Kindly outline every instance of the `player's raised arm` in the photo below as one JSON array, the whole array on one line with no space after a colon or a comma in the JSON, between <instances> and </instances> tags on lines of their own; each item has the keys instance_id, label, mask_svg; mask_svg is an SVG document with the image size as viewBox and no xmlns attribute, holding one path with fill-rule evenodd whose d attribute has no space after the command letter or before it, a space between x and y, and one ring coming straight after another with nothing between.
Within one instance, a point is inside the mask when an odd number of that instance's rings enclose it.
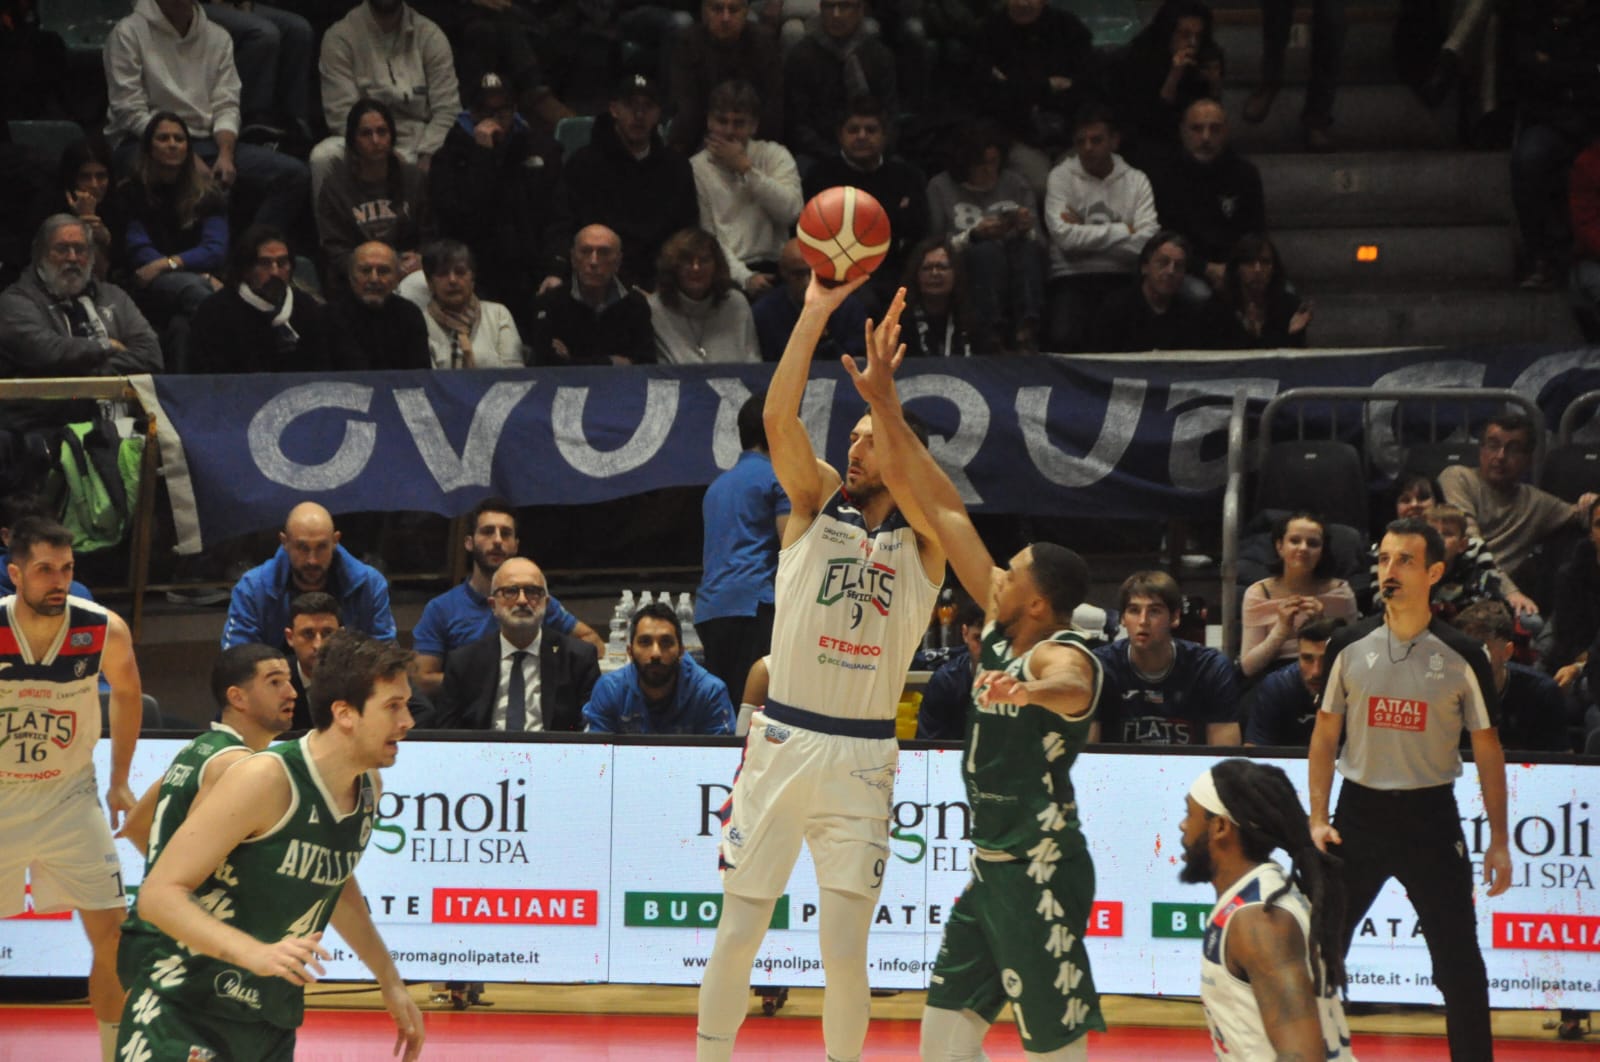
<instances>
[{"instance_id":1,"label":"player's raised arm","mask_svg":"<svg viewBox=\"0 0 1600 1062\"><path fill-rule=\"evenodd\" d=\"M385 1005L396 1023L397 1033L394 1054L399 1055L404 1048L403 1062L410 1062L420 1056L425 1033L423 1018L393 962L389 951L374 923L355 877L351 876L345 883L331 917L331 924L374 975L379 985Z\"/></svg>"},{"instance_id":2,"label":"player's raised arm","mask_svg":"<svg viewBox=\"0 0 1600 1062\"><path fill-rule=\"evenodd\" d=\"M835 286L826 286L813 275L798 319L769 385L762 415L775 476L791 501L791 518L785 527L782 542L786 546L803 534L840 480L837 471L818 460L799 414L815 349L825 330L831 314L845 298L865 282L866 276Z\"/></svg>"},{"instance_id":3,"label":"player's raised arm","mask_svg":"<svg viewBox=\"0 0 1600 1062\"><path fill-rule=\"evenodd\" d=\"M111 826L116 829L124 815L134 810L136 800L128 784L132 758L141 727L143 708L141 683L129 629L124 621L114 613L108 613L104 649L101 662L102 673L111 686L109 717L112 752L107 797Z\"/></svg>"},{"instance_id":4,"label":"player's raised arm","mask_svg":"<svg viewBox=\"0 0 1600 1062\"><path fill-rule=\"evenodd\" d=\"M981 704L1035 705L1070 719L1080 719L1095 706L1100 678L1092 659L1084 652L1054 643L1042 642L1035 648L1032 662L1035 678L1026 682L1004 671L984 671L975 678L974 686Z\"/></svg>"},{"instance_id":5,"label":"player's raised arm","mask_svg":"<svg viewBox=\"0 0 1600 1062\"><path fill-rule=\"evenodd\" d=\"M907 423L893 378L904 356L899 323L904 307L904 289L899 290L881 322L868 324L866 368L858 368L853 358L844 355L841 359L856 388L871 408L875 446L882 448L881 466L884 482L900 510L916 532L939 543L965 589L988 614L995 563L972 524L957 489ZM929 576L939 581L943 571Z\"/></svg>"},{"instance_id":6,"label":"player's raised arm","mask_svg":"<svg viewBox=\"0 0 1600 1062\"><path fill-rule=\"evenodd\" d=\"M263 976L277 976L299 985L310 983L323 971L318 959L330 957L320 943L321 933L267 943L221 921L197 902L195 892L242 841L270 830L290 810L291 784L282 764L273 756L251 757L225 773L205 803L195 806L165 848L138 893L137 912L163 932L192 949Z\"/></svg>"}]
</instances>

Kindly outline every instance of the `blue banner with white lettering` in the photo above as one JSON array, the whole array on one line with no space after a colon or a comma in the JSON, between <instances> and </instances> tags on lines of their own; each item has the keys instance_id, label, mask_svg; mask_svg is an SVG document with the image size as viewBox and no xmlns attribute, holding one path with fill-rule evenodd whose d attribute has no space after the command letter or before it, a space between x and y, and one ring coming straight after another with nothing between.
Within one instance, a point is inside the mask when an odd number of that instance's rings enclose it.
<instances>
[{"instance_id":1,"label":"blue banner with white lettering","mask_svg":"<svg viewBox=\"0 0 1600 1062\"><path fill-rule=\"evenodd\" d=\"M745 398L764 387L773 367L765 365L376 373L332 375L164 376L135 379L143 402L158 415L164 469L184 553L233 535L277 526L294 503L313 499L338 512L415 510L458 515L492 492L521 505L594 503L664 487L704 485L733 464L739 452L736 415ZM905 404L931 427L931 449L975 511L1140 519L1218 517L1227 464L1227 425L1234 394L1245 394L1256 412L1275 394L1300 386L1509 387L1537 402L1552 427L1571 398L1600 386L1600 349L1532 346L1349 352L1329 351L908 361L898 380ZM842 466L849 432L865 407L838 364L816 364L801 413L821 456ZM1377 467L1397 459L1397 438L1404 430L1392 411L1368 424L1349 406L1338 423L1363 431Z\"/></svg>"}]
</instances>

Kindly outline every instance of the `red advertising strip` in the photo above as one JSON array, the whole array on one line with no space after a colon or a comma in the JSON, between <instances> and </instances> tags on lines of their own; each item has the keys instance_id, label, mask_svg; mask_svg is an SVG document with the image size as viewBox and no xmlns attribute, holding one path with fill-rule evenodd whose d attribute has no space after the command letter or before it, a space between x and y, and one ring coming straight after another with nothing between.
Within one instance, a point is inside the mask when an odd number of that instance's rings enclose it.
<instances>
[{"instance_id":1,"label":"red advertising strip","mask_svg":"<svg viewBox=\"0 0 1600 1062\"><path fill-rule=\"evenodd\" d=\"M1115 937L1123 937L1123 903L1119 901L1093 902L1087 929L1086 936Z\"/></svg>"},{"instance_id":2,"label":"red advertising strip","mask_svg":"<svg viewBox=\"0 0 1600 1062\"><path fill-rule=\"evenodd\" d=\"M596 890L552 890L437 888L433 891L432 923L497 923L555 925L598 925L598 894Z\"/></svg>"},{"instance_id":3,"label":"red advertising strip","mask_svg":"<svg viewBox=\"0 0 1600 1062\"><path fill-rule=\"evenodd\" d=\"M1493 946L1497 949L1600 952L1600 917L1592 916L1533 913L1525 914L1496 912L1493 916Z\"/></svg>"},{"instance_id":4,"label":"red advertising strip","mask_svg":"<svg viewBox=\"0 0 1600 1062\"><path fill-rule=\"evenodd\" d=\"M33 899L31 893L31 886L27 886L24 891L25 910L21 913L10 917L4 920L54 920L71 921L74 912L70 909L58 912L43 914L36 912L33 908Z\"/></svg>"}]
</instances>

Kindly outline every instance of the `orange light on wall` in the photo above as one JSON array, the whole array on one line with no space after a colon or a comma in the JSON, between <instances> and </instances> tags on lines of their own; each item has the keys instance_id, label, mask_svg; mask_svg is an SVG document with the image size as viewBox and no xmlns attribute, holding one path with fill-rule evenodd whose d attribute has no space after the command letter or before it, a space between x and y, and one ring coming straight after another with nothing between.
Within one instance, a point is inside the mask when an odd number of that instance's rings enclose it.
<instances>
[{"instance_id":1,"label":"orange light on wall","mask_svg":"<svg viewBox=\"0 0 1600 1062\"><path fill-rule=\"evenodd\" d=\"M1378 261L1379 255L1379 249L1377 245L1358 245L1356 252L1356 261L1363 263L1370 263Z\"/></svg>"}]
</instances>

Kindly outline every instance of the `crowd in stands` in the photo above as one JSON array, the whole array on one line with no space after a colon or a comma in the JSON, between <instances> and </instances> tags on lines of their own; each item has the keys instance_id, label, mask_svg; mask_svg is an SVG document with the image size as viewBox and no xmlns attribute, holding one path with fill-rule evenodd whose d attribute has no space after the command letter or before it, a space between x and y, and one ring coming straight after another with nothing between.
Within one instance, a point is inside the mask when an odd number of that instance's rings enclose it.
<instances>
[{"instance_id":1,"label":"crowd in stands","mask_svg":"<svg viewBox=\"0 0 1600 1062\"><path fill-rule=\"evenodd\" d=\"M0 339L0 370L14 375L419 368L417 330L426 327L432 367L770 360L801 289L804 260L784 250L806 196L847 181L871 192L888 210L895 239L887 259L833 338L851 350L856 315L878 312L901 281L913 292L916 355L1305 346L1314 316L1270 239L1260 172L1232 146L1221 90L1226 63L1202 0L1168 0L1126 48L1099 49L1078 17L1043 0L949 0L919 13L887 0L709 0L638 6L381 0L238 6L224 0L136 0L104 44L105 111L47 174L14 145L0 147L15 194L0 219L0 281L14 283L8 315L34 319ZM1549 286L1566 270L1598 333L1600 164L1589 145L1600 89L1590 57L1600 25L1583 0L1537 0L1499 13L1512 62L1499 84L1517 113L1512 176L1529 286ZM1309 147L1329 148L1343 29L1336 3L1317 3L1304 122ZM1280 89L1289 3L1264 0L1264 76L1237 118L1262 121ZM1447 92L1468 62L1485 1L1418 63L1424 94ZM4 99L8 120L52 116L67 65ZM357 248L378 242L395 252L393 297L424 310L422 319L379 301L372 251L359 281ZM256 358L222 350L206 329L252 319L277 339ZM31 4L14 4L2 51L51 51ZM599 111L575 152L552 136L586 93ZM145 332L160 336L161 360L124 357L110 331ZM290 254L291 273L254 276L264 233ZM101 357L60 354L64 336L96 341ZM352 350L351 333L387 339ZM220 291L231 307L201 314ZM138 312L111 309L129 294ZM82 261L63 271L50 255Z\"/></svg>"}]
</instances>

